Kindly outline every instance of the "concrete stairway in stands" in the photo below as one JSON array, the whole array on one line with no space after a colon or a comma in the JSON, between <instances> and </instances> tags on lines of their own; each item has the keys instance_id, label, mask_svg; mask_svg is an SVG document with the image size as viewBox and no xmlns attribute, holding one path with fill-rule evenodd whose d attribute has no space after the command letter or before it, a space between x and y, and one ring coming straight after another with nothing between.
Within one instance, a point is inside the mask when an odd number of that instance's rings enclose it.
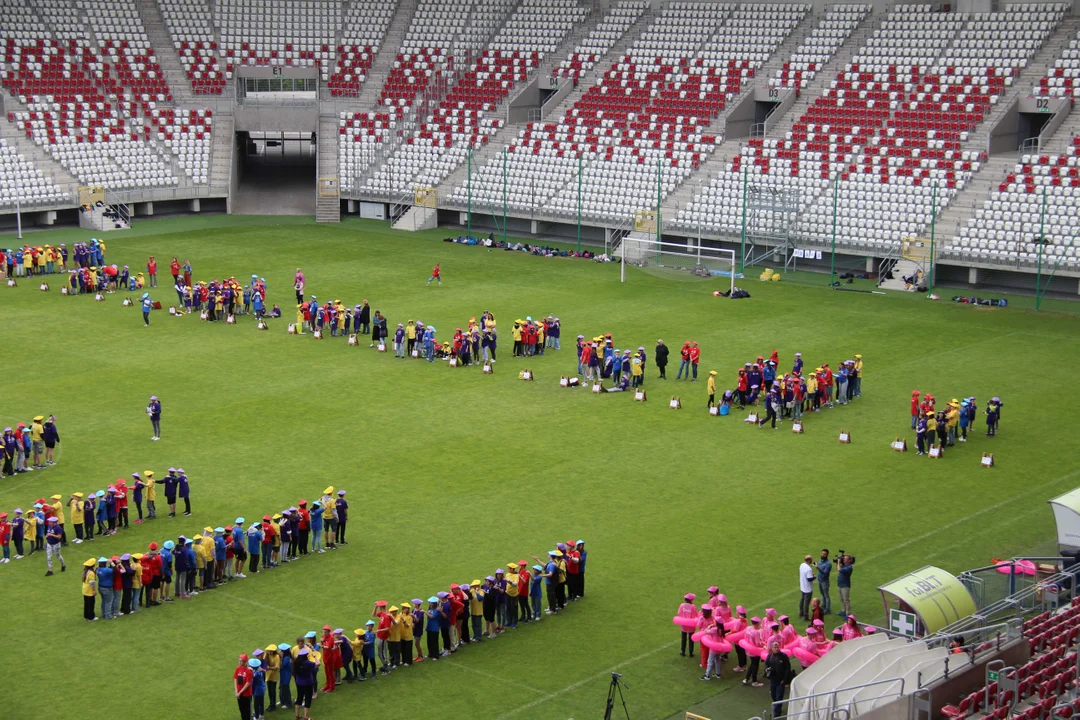
<instances>
[{"instance_id":1,"label":"concrete stairway in stands","mask_svg":"<svg viewBox=\"0 0 1080 720\"><path fill-rule=\"evenodd\" d=\"M157 2L153 0L139 0L138 10L151 46L154 50L158 63L165 75L174 100L176 106L196 106L201 102L194 93L178 54Z\"/></svg>"},{"instance_id":2,"label":"concrete stairway in stands","mask_svg":"<svg viewBox=\"0 0 1080 720\"><path fill-rule=\"evenodd\" d=\"M337 178L339 174L338 147L338 119L336 115L329 113L320 114L317 142L319 177L317 181L320 187L316 187L316 222L340 222L340 201L337 191L331 196L321 193L321 178Z\"/></svg>"},{"instance_id":3,"label":"concrete stairway in stands","mask_svg":"<svg viewBox=\"0 0 1080 720\"><path fill-rule=\"evenodd\" d=\"M362 84L357 98L351 100L349 109L356 112L364 112L376 109L379 95L395 61L419 3L418 0L399 0L397 7L367 76Z\"/></svg>"}]
</instances>

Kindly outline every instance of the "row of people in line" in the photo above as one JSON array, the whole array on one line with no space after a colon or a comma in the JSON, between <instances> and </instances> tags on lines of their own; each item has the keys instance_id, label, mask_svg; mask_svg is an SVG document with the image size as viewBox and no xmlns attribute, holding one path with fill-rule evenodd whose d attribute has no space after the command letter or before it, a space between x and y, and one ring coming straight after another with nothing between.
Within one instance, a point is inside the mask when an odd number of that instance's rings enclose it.
<instances>
[{"instance_id":1,"label":"row of people in line","mask_svg":"<svg viewBox=\"0 0 1080 720\"><path fill-rule=\"evenodd\" d=\"M73 265L80 268L104 265L105 260L106 242L94 238L87 243L74 243L70 252L65 243L56 246L48 245L40 246L26 245L16 248L0 249L0 267L5 267L9 278L32 276L42 276L59 272L67 272L68 260L72 261Z\"/></svg>"},{"instance_id":2,"label":"row of people in line","mask_svg":"<svg viewBox=\"0 0 1080 720\"><path fill-rule=\"evenodd\" d=\"M47 418L41 415L33 416L28 429L26 423L18 422L15 428L9 427L4 428L3 435L0 439L0 451L3 455L0 471L0 477L11 476L17 473L31 472L36 469L44 469L55 464L55 452L60 439L55 416L51 415Z\"/></svg>"},{"instance_id":3,"label":"row of people in line","mask_svg":"<svg viewBox=\"0 0 1080 720\"><path fill-rule=\"evenodd\" d=\"M459 652L468 645L494 639L521 624L539 622L546 615L556 615L584 595L587 554L583 540L558 543L545 560L532 556L536 563L530 567L527 560L513 561L481 580L450 584L448 590L436 592L425 601L418 597L397 605L381 600L374 603L369 620L351 633L325 624L320 634L312 629L296 639L296 644L272 643L239 656L239 663L233 675L241 720L261 719L268 709L295 707L296 717L305 717L319 692L335 692L340 684L367 681L425 661L435 661ZM546 589L547 608L543 608Z\"/></svg>"},{"instance_id":4,"label":"row of people in line","mask_svg":"<svg viewBox=\"0 0 1080 720\"><path fill-rule=\"evenodd\" d=\"M309 508L307 500L299 500L298 505L253 522L245 529L245 519L241 517L228 526L206 527L189 537L181 535L175 540L149 543L146 553L132 553L86 560L82 576L84 620L97 621L96 606L100 603L102 619L112 619L166 602L176 599L188 599L237 579L246 579L245 569L252 574L276 568L310 554L321 554L347 544L348 504L343 489L333 496L333 488Z\"/></svg>"},{"instance_id":5,"label":"row of people in line","mask_svg":"<svg viewBox=\"0 0 1080 720\"><path fill-rule=\"evenodd\" d=\"M54 494L48 501L43 498L35 500L29 513L18 507L11 514L0 512L0 547L3 553L2 562L10 561L11 543L15 545L15 559L18 560L37 551L46 550L45 536L51 518L55 518L60 536L60 548L68 545L68 514L74 534L73 544L93 541L96 536L112 536L122 529L157 518L156 507L158 481L154 478L154 471L132 472L131 482L121 477L105 489L87 493L75 491L65 503L61 494ZM178 500L184 503L183 516L191 516L190 481L183 468L170 468L162 481L169 517L176 517ZM132 521L129 512L131 502L135 505L137 517ZM29 553L24 549L29 542Z\"/></svg>"}]
</instances>

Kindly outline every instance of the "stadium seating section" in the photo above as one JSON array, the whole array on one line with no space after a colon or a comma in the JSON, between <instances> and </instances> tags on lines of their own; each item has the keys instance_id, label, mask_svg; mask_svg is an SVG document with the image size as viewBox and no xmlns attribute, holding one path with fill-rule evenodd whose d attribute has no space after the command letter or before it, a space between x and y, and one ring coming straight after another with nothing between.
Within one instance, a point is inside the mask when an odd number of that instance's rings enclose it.
<instances>
[{"instance_id":1,"label":"stadium seating section","mask_svg":"<svg viewBox=\"0 0 1080 720\"><path fill-rule=\"evenodd\" d=\"M393 14L394 7L391 3L374 0L359 0L350 5L344 21L342 36L343 42L337 46L337 62L327 85L334 97L356 97L378 51Z\"/></svg>"},{"instance_id":2,"label":"stadium seating section","mask_svg":"<svg viewBox=\"0 0 1080 720\"><path fill-rule=\"evenodd\" d=\"M163 18L172 38L174 47L185 70L195 94L221 95L232 70L232 64L222 65L213 27L205 0L158 0Z\"/></svg>"},{"instance_id":3,"label":"stadium seating section","mask_svg":"<svg viewBox=\"0 0 1080 720\"><path fill-rule=\"evenodd\" d=\"M506 121L494 117L496 109L517 85L537 70L544 57L555 50L573 26L585 19L588 11L574 0L524 0L515 8L512 2L483 2L474 7L468 24L473 34L466 37L466 51L471 43L480 44L482 37L475 28L487 28L495 32L493 39L479 50L475 61L469 62L431 116L426 117L361 188L366 191L393 196L417 187L434 187L465 160L469 149L482 147ZM449 55L451 63L460 61Z\"/></svg>"},{"instance_id":4,"label":"stadium seating section","mask_svg":"<svg viewBox=\"0 0 1080 720\"><path fill-rule=\"evenodd\" d=\"M849 253L888 254L904 237L925 235L934 215L949 207L986 163L985 142L971 142L1069 11L1064 3L1003 4L995 13L941 13L930 5L893 5L877 11L868 3L831 4L812 14L808 4L617 0L603 6L576 0L0 0L0 82L5 92L5 140L0 146L0 184L5 209L18 197L29 204L61 203L72 195L29 157L33 144L80 182L134 190L206 186L211 175L214 114L199 97L230 95L236 68L289 66L317 73L338 114L337 154L343 191L396 199L418 187L448 185L445 202L500 206L506 197L508 211L571 221L581 212L588 221L618 227L665 201L681 203L665 224L669 231L720 236L742 234L744 190L783 191L798 212L790 233L805 245L836 243ZM1072 245L1080 223L1072 209L1080 199L1080 143L1072 139L1059 151L1026 154L942 246L946 259L1027 268L1043 259L1076 271L1080 254ZM753 137L726 158L709 159L724 139L724 110L753 84L797 91L796 108L766 137ZM496 147L485 149L505 125L507 99L542 68L571 92L554 114L509 128ZM1080 97L1080 36L1040 55L1052 57L1022 80L1036 97ZM697 172L696 192L673 193ZM474 150L471 181L459 169ZM364 89L373 71L380 80Z\"/></svg>"},{"instance_id":5,"label":"stadium seating section","mask_svg":"<svg viewBox=\"0 0 1080 720\"><path fill-rule=\"evenodd\" d=\"M835 205L838 246L880 253L896 247L903 237L922 235L933 215L947 206L985 161L984 151L964 145L1032 55L1036 53L1065 13L1063 5L1012 6L1004 12L970 16L932 12L930 6L895 6L880 27L782 139L754 139L677 218L677 225L720 233L739 233L742 229L743 172L749 185L787 188L800 212L794 235L805 244L821 244L831 241Z\"/></svg>"},{"instance_id":6,"label":"stadium seating section","mask_svg":"<svg viewBox=\"0 0 1080 720\"><path fill-rule=\"evenodd\" d=\"M1019 720L1050 720L1055 717L1070 718L1080 715L1080 698L1073 697L1077 679L1078 652L1074 648L1080 633L1080 599L1074 599L1070 605L1056 612L1047 612L1024 622L1024 636L1029 639L1031 658L1006 676L1010 680L1017 680L1016 691L1003 689L1001 681L991 682L961 699L957 704L945 706L942 710L942 717L957 719L985 717L1000 720L1011 718ZM1057 714L1051 713L1055 707L1059 707Z\"/></svg>"},{"instance_id":7,"label":"stadium seating section","mask_svg":"<svg viewBox=\"0 0 1080 720\"><path fill-rule=\"evenodd\" d=\"M708 126L810 9L804 5L718 5L714 3L673 2L637 40L558 121L532 124L522 130L508 153L507 172L515 189L514 207L538 209L560 217L577 217L579 198L575 181L579 154L582 166L581 214L597 220L616 221L653 207L699 167L718 139L708 132ZM499 158L480 171L479 200L500 203L502 162ZM624 7L615 4L602 25L629 28ZM581 72L584 45L561 67ZM453 196L460 201L467 188L457 187ZM604 38L609 47L618 38Z\"/></svg>"},{"instance_id":8,"label":"stadium seating section","mask_svg":"<svg viewBox=\"0 0 1080 720\"><path fill-rule=\"evenodd\" d=\"M1051 263L1069 270L1076 270L1080 264L1080 246L1073 247L1073 242L1080 233L1080 219L1075 211L1080 197L1080 138L1073 138L1062 155L1022 155L1020 161L945 249L945 256L953 259L996 264L1012 264L1032 268L1038 266L1040 252L1049 269Z\"/></svg>"}]
</instances>

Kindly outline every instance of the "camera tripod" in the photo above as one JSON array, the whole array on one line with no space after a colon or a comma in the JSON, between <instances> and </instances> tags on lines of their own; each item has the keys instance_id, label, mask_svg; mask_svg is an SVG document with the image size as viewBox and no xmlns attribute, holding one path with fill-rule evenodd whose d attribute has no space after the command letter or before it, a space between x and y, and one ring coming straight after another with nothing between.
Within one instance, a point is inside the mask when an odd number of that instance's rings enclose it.
<instances>
[{"instance_id":1,"label":"camera tripod","mask_svg":"<svg viewBox=\"0 0 1080 720\"><path fill-rule=\"evenodd\" d=\"M624 683L620 681L621 674L612 672L612 676L607 697L604 720L611 720L615 705L616 693L623 707L626 718L629 720L629 715L625 700L623 696L622 689L624 686L628 688Z\"/></svg>"}]
</instances>

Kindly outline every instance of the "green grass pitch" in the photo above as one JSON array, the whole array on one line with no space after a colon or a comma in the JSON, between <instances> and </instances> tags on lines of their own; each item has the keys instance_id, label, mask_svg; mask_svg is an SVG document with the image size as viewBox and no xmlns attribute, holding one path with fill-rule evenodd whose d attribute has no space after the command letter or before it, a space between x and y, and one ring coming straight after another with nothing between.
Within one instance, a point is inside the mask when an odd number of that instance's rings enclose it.
<instances>
[{"instance_id":1,"label":"green grass pitch","mask_svg":"<svg viewBox=\"0 0 1080 720\"><path fill-rule=\"evenodd\" d=\"M1080 350L1080 325L1065 302L1038 314L1022 306L985 310L906 295L882 296L828 291L822 275L789 275L779 284L742 280L754 298L736 302L712 297L713 284L672 282L629 268L623 285L616 266L439 243L446 231L399 234L368 220L318 227L308 219L207 217L139 222L133 232L108 236L108 262L140 267L154 253L166 286L168 258L191 259L197 279L260 274L287 317L258 333L249 317L232 327L154 313L149 330L116 293L103 302L39 292L31 282L0 290L3 425L55 412L63 441L57 467L0 481L0 508L27 507L38 496L96 490L131 472L182 465L191 477L194 517L158 520L65 552L69 571L46 579L43 555L0 566L0 636L9 651L3 679L6 717L228 718L236 715L230 677L237 655L327 624L349 630L363 624L376 598L399 602L488 574L509 560L543 553L557 541L582 537L590 551L586 598L562 616L524 627L437 664L426 663L316 699L313 717L583 718L600 716L611 670L623 673L632 717L664 718L721 693L722 717L739 719L764 710L768 695L728 680L702 684L697 666L678 655L678 630L669 622L683 593L718 584L733 603L796 614L796 566L805 552L842 548L858 555L852 604L862 620L881 618L877 585L929 562L955 572L1052 541L1054 524L1046 499L1080 484L1070 372ZM349 490L350 546L129 618L91 624L82 621L78 569L87 557L141 551L149 542L286 507L330 484ZM724 388L744 361L778 348L785 371L798 350L811 365L864 355L863 397L852 405L807 416L804 435L750 428L738 412L725 419L706 415L706 386L647 376L648 403L558 388L558 378L576 370L572 338L612 332L618 347L639 347L695 339L702 345L702 374L716 368ZM502 329L495 375L395 358L368 348L287 335L295 267L304 267L310 293L352 305L366 298L395 325L411 318L435 324L442 338L488 308ZM913 440L907 408L912 388L948 397L1000 395L1006 402L999 436L991 440L979 433L939 462L889 450L896 435ZM510 357L510 320L551 313L563 319L563 349L526 363ZM163 438L154 444L143 408L152 393L164 401ZM86 231L58 230L26 235L35 244L86 240ZM443 286L424 284L435 261L442 263ZM978 467L983 450L995 452L996 468ZM516 371L527 364L538 380L521 383ZM172 287L162 286L154 296L171 305ZM852 433L850 446L836 442L841 427ZM682 397L683 410L667 409L671 395Z\"/></svg>"}]
</instances>

